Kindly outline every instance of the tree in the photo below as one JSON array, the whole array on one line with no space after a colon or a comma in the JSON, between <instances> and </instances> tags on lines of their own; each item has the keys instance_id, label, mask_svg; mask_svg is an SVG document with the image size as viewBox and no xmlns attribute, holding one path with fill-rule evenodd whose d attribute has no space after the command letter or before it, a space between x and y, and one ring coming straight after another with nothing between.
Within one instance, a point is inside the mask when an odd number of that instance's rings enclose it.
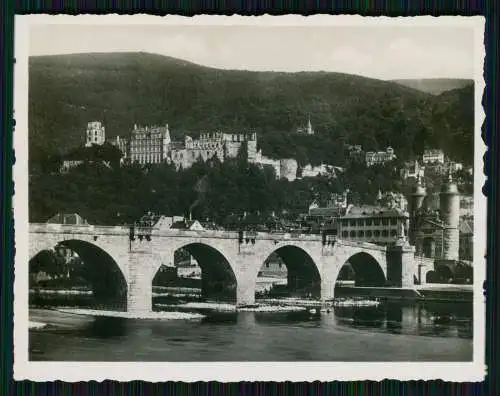
<instances>
[{"instance_id":1,"label":"tree","mask_svg":"<svg viewBox=\"0 0 500 396\"><path fill-rule=\"evenodd\" d=\"M35 273L44 272L52 277L59 277L66 274L65 269L65 262L63 257L57 254L52 250L43 250L35 256L30 262L29 267L30 273Z\"/></svg>"}]
</instances>

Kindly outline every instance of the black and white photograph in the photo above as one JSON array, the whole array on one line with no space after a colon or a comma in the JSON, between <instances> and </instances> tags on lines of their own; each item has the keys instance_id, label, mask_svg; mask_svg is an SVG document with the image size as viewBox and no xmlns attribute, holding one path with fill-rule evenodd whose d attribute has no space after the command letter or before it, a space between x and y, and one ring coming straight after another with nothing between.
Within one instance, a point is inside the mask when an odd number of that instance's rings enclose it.
<instances>
[{"instance_id":1,"label":"black and white photograph","mask_svg":"<svg viewBox=\"0 0 500 396\"><path fill-rule=\"evenodd\" d=\"M482 381L485 371L484 362L486 199L482 194L484 143L481 138L484 48L484 20L479 17L374 18L355 16L218 17L72 16L16 16L14 215L15 228L14 373L17 380L292 380L441 379L457 381Z\"/></svg>"}]
</instances>

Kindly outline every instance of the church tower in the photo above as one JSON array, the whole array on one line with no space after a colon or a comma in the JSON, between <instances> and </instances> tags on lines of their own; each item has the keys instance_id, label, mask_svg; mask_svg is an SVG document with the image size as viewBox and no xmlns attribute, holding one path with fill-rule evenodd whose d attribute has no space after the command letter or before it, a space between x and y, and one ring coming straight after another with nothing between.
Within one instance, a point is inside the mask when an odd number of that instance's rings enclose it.
<instances>
[{"instance_id":1,"label":"church tower","mask_svg":"<svg viewBox=\"0 0 500 396\"><path fill-rule=\"evenodd\" d=\"M308 118L307 130L307 134L310 135L314 135L315 132L314 131L312 127L311 121L310 119L310 115Z\"/></svg>"}]
</instances>

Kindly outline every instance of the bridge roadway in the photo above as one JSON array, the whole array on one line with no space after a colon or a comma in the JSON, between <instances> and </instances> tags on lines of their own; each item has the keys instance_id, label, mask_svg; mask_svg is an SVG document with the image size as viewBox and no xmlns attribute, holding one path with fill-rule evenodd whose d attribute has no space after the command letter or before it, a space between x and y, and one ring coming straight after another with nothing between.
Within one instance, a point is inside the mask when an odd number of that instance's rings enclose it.
<instances>
[{"instance_id":1,"label":"bridge roadway","mask_svg":"<svg viewBox=\"0 0 500 396\"><path fill-rule=\"evenodd\" d=\"M135 239L131 241L129 228L120 226L69 225L29 223L29 256L30 260L42 250L51 249L59 244L69 247L80 255L85 263L96 258L112 260L120 270L127 287L127 310L137 312L151 311L152 307L152 280L161 265L173 266L174 252L180 248L184 248L197 259L204 275L211 270L207 257L223 259L234 277L236 285L236 300L239 305L251 304L255 302L256 279L263 264L272 253L277 253L287 265L289 276L308 272L319 281L321 300L334 298L334 287L341 268L347 261L353 266L356 274L381 286L413 287L415 275L422 275L414 256L414 248L405 242L386 247L368 243L338 239L332 236L271 233L246 233L208 230L198 231L163 228L135 229ZM149 238L138 238L148 233Z\"/></svg>"}]
</instances>

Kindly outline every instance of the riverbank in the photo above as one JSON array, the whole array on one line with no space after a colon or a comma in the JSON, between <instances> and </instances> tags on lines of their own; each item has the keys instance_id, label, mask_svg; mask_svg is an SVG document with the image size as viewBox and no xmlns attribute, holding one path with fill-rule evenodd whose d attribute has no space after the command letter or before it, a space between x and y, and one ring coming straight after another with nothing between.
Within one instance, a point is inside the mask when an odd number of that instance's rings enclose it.
<instances>
[{"instance_id":1,"label":"riverbank","mask_svg":"<svg viewBox=\"0 0 500 396\"><path fill-rule=\"evenodd\" d=\"M360 297L387 300L407 301L411 302L416 301L441 302L472 302L473 296L473 285L468 285L429 284L427 285L420 285L412 288L378 287L340 286L335 289L335 297L347 298Z\"/></svg>"}]
</instances>

